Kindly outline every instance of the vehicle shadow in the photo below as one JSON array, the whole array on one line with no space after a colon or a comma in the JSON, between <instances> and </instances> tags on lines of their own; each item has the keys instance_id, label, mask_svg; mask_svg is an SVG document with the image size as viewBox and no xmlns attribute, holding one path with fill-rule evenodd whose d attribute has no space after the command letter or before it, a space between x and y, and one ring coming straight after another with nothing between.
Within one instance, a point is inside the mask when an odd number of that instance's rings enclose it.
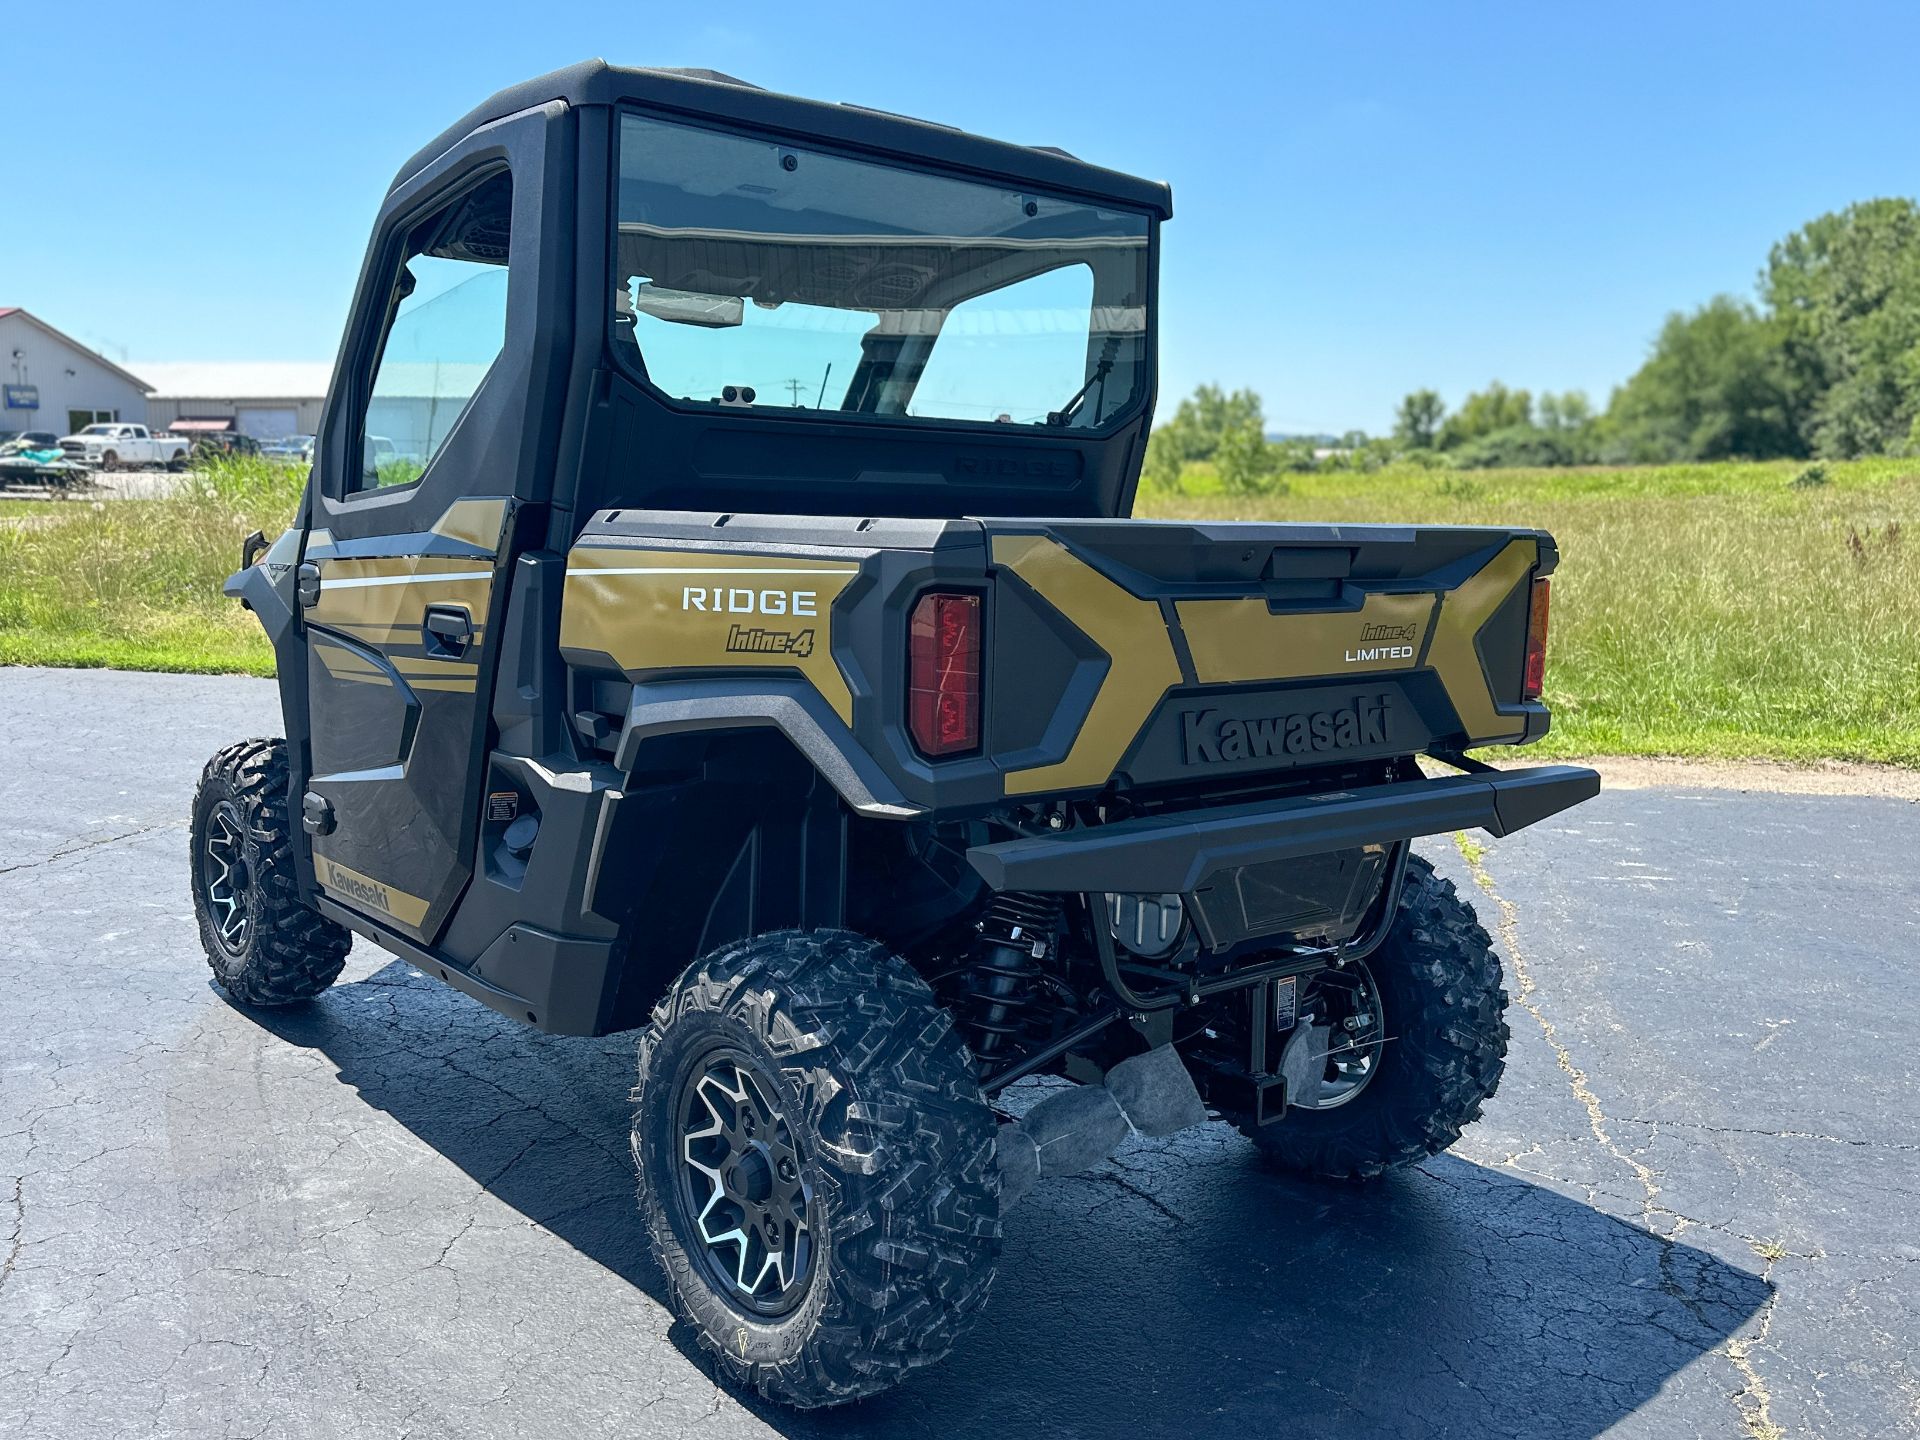
<instances>
[{"instance_id":1,"label":"vehicle shadow","mask_svg":"<svg viewBox=\"0 0 1920 1440\"><path fill-rule=\"evenodd\" d=\"M1765 1281L1688 1245L1664 1241L1525 1178L1448 1156L1369 1188L1331 1189L1274 1176L1235 1132L1216 1125L1152 1145L1134 1145L1093 1175L1046 1183L1009 1217L1003 1263L985 1314L948 1360L884 1397L810 1416L747 1401L761 1420L794 1439L933 1432L950 1437L1266 1434L1598 1436L1733 1333L1768 1297ZM546 1037L518 1027L395 962L301 1010L255 1015L284 1040L325 1053L348 1084L515 1209L660 1302L665 1292L635 1214L627 1141L631 1040ZM672 1335L690 1362L710 1371L683 1324Z\"/></svg>"}]
</instances>

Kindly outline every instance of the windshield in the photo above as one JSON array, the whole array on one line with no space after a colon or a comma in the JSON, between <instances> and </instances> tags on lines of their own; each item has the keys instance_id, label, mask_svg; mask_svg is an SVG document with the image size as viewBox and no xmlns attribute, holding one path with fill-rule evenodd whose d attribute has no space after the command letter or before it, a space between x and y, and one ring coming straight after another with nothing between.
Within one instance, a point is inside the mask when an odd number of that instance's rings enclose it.
<instances>
[{"instance_id":1,"label":"windshield","mask_svg":"<svg viewBox=\"0 0 1920 1440\"><path fill-rule=\"evenodd\" d=\"M80 433L84 435L103 435L117 433L118 427L104 424L92 424L84 428Z\"/></svg>"},{"instance_id":2,"label":"windshield","mask_svg":"<svg viewBox=\"0 0 1920 1440\"><path fill-rule=\"evenodd\" d=\"M1143 214L826 154L629 114L622 118L614 295L616 333L635 346L648 379L674 399L718 405L1086 429L1105 425L1126 409L1146 385L1147 218Z\"/></svg>"}]
</instances>

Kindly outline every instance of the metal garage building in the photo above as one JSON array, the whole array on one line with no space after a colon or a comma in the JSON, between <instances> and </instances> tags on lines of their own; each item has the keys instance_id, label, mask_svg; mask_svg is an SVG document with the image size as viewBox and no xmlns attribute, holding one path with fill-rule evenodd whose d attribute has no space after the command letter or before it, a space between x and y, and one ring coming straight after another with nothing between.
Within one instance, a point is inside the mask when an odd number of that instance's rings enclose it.
<instances>
[{"instance_id":1,"label":"metal garage building","mask_svg":"<svg viewBox=\"0 0 1920 1440\"><path fill-rule=\"evenodd\" d=\"M40 430L65 435L96 421L149 423L148 396L154 386L18 307L0 307L0 430Z\"/></svg>"},{"instance_id":2,"label":"metal garage building","mask_svg":"<svg viewBox=\"0 0 1920 1440\"><path fill-rule=\"evenodd\" d=\"M264 440L317 433L332 366L323 362L157 362L141 364L141 372L152 380L154 389L147 402L148 423L158 431L182 419L233 419L239 432Z\"/></svg>"}]
</instances>

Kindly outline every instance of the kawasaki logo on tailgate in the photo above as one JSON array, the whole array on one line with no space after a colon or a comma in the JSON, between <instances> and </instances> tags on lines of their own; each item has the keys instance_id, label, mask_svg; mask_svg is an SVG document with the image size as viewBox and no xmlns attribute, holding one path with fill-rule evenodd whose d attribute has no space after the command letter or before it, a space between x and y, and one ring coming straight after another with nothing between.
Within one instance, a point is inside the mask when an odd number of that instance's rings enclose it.
<instances>
[{"instance_id":1,"label":"kawasaki logo on tailgate","mask_svg":"<svg viewBox=\"0 0 1920 1440\"><path fill-rule=\"evenodd\" d=\"M1389 694L1356 696L1343 707L1257 717L1221 719L1219 710L1188 710L1181 715L1182 756L1184 765L1226 763L1273 756L1293 756L1386 746L1394 698Z\"/></svg>"}]
</instances>

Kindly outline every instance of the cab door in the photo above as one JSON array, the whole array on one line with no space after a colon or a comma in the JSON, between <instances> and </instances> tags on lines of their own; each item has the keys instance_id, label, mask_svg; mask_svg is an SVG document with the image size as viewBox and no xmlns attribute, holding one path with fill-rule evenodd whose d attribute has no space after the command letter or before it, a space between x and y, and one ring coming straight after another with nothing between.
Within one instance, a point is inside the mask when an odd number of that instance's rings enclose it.
<instances>
[{"instance_id":1,"label":"cab door","mask_svg":"<svg viewBox=\"0 0 1920 1440\"><path fill-rule=\"evenodd\" d=\"M549 384L556 339L535 323L555 279L540 272L541 176L565 109L554 104L485 127L390 194L365 270L317 452L315 500L298 575L306 654L307 730L301 811L311 841L316 884L326 896L424 942L437 936L470 876L501 616L518 523L542 498L547 478L529 455L546 436L526 424L533 397Z\"/></svg>"}]
</instances>

